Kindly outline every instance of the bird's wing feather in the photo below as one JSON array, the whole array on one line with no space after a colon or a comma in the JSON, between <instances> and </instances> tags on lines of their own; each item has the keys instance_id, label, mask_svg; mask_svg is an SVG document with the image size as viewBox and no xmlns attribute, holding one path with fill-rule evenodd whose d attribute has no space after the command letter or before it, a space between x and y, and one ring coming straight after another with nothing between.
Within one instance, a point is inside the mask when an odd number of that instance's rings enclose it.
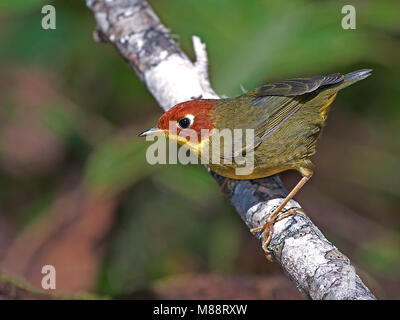
<instances>
[{"instance_id":1,"label":"bird's wing feather","mask_svg":"<svg viewBox=\"0 0 400 320\"><path fill-rule=\"evenodd\" d=\"M270 96L261 103L257 108L262 115L255 121L254 121L252 126L254 130L254 143L246 144L248 141L239 144L240 148L233 150L232 157L235 157L241 154L246 154L257 149L263 141L269 137L276 130L302 106L307 97L288 97Z\"/></svg>"},{"instance_id":2,"label":"bird's wing feather","mask_svg":"<svg viewBox=\"0 0 400 320\"><path fill-rule=\"evenodd\" d=\"M248 152L254 150L266 139L272 134L288 119L299 110L308 99L310 99L311 93L324 86L341 83L345 77L338 73L325 76L315 76L307 78L301 78L281 81L265 85L259 88L249 92L244 95L251 98L251 104L256 107L263 109L266 116L261 118L255 126L255 141L253 145L242 148L239 152Z\"/></svg>"},{"instance_id":3,"label":"bird's wing feather","mask_svg":"<svg viewBox=\"0 0 400 320\"><path fill-rule=\"evenodd\" d=\"M232 126L241 128L242 123L246 123L246 127L255 129L253 142L233 151L233 156L250 152L256 150L267 139L282 126L290 126L287 130L291 135L277 133L281 144L285 143L286 139L305 135L309 144L308 154L312 154L312 149L320 131L324 124L328 108L339 90L357 81L366 78L372 70L361 70L345 75L337 73L325 76L317 76L280 81L266 85L243 94L241 102L237 104L232 104L232 99L225 102L233 107L225 107L228 113L246 115L246 122L241 118L234 122ZM221 127L231 126L231 117L228 124L221 120ZM297 126L301 122L304 127Z\"/></svg>"}]
</instances>

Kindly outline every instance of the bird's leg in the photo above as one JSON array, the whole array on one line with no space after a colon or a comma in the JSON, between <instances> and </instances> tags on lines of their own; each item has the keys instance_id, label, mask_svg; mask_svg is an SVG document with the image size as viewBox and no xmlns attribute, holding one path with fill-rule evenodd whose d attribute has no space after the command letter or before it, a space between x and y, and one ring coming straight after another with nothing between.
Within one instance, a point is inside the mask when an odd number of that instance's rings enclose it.
<instances>
[{"instance_id":1,"label":"bird's leg","mask_svg":"<svg viewBox=\"0 0 400 320\"><path fill-rule=\"evenodd\" d=\"M307 172L308 174L304 176L286 197L279 207L267 218L267 220L263 226L251 229L250 231L253 232L264 230L262 245L263 249L266 253L268 260L272 261L272 258L270 250L269 251L268 246L272 238L273 232L273 227L275 223L287 217L294 215L297 211L301 211L301 209L293 208L282 213L281 212L286 205L304 185L312 176L312 172Z\"/></svg>"}]
</instances>

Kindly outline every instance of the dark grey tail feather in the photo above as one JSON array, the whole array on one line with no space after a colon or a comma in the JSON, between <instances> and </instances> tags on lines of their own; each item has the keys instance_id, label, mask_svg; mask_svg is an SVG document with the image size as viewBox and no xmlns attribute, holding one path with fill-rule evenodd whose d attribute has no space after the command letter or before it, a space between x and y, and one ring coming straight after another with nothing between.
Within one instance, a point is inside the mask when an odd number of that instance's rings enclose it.
<instances>
[{"instance_id":1,"label":"dark grey tail feather","mask_svg":"<svg viewBox=\"0 0 400 320\"><path fill-rule=\"evenodd\" d=\"M372 69L361 69L363 70L358 70L347 74L345 75L344 76L343 82L339 84L335 87L338 90L340 90L353 84L354 83L364 79L371 75Z\"/></svg>"},{"instance_id":2,"label":"dark grey tail feather","mask_svg":"<svg viewBox=\"0 0 400 320\"><path fill-rule=\"evenodd\" d=\"M357 81L362 80L366 78L371 75L372 69L364 69L356 71L346 74L344 77L344 81Z\"/></svg>"}]
</instances>

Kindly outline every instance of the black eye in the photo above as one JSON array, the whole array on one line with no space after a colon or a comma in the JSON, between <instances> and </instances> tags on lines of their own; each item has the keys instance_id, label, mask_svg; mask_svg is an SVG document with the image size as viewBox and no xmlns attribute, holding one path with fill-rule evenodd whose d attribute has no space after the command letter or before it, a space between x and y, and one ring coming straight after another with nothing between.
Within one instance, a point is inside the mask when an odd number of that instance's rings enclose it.
<instances>
[{"instance_id":1,"label":"black eye","mask_svg":"<svg viewBox=\"0 0 400 320\"><path fill-rule=\"evenodd\" d=\"M185 117L185 118L180 119L178 123L181 128L184 129L188 128L190 125L191 124L191 120L189 118Z\"/></svg>"}]
</instances>

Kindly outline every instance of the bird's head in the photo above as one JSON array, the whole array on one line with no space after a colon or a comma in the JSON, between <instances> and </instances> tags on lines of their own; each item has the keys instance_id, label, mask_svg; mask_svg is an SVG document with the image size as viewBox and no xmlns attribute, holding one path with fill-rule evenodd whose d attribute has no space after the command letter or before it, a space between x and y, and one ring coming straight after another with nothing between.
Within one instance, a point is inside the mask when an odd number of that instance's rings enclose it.
<instances>
[{"instance_id":1,"label":"bird's head","mask_svg":"<svg viewBox=\"0 0 400 320\"><path fill-rule=\"evenodd\" d=\"M199 100L193 100L177 104L165 113L159 118L157 126L143 132L138 136L157 135L164 135L182 145L186 145L190 149L194 151L201 151L201 147L210 134L212 129L214 128L212 117L212 112L215 104L215 100L210 100L203 99Z\"/></svg>"}]
</instances>

